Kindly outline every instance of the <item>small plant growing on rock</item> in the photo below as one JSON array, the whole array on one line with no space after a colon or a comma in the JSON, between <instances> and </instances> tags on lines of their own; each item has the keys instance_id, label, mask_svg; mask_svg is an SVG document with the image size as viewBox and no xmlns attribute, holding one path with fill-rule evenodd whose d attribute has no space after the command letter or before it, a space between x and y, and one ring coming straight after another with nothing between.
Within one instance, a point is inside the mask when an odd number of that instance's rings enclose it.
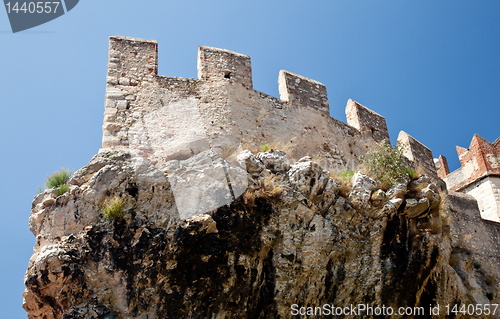
<instances>
[{"instance_id":1,"label":"small plant growing on rock","mask_svg":"<svg viewBox=\"0 0 500 319\"><path fill-rule=\"evenodd\" d=\"M123 219L124 215L125 200L120 197L116 196L111 200L106 202L102 207L102 209L103 217L108 219L110 221L116 219L120 220Z\"/></svg>"},{"instance_id":2,"label":"small plant growing on rock","mask_svg":"<svg viewBox=\"0 0 500 319\"><path fill-rule=\"evenodd\" d=\"M264 144L260 146L260 152L265 152L269 150L269 145L268 143L264 143Z\"/></svg>"},{"instance_id":3,"label":"small plant growing on rock","mask_svg":"<svg viewBox=\"0 0 500 319\"><path fill-rule=\"evenodd\" d=\"M417 172L414 168L410 167L406 167L405 171L406 171L407 174L411 180L416 179L418 176Z\"/></svg>"},{"instance_id":4,"label":"small plant growing on rock","mask_svg":"<svg viewBox=\"0 0 500 319\"><path fill-rule=\"evenodd\" d=\"M69 190L69 185L68 187L67 182L71 176L73 172L67 169L62 168L59 172L55 172L49 176L48 176L46 180L45 187L47 189L54 189L54 193L59 196L65 193ZM39 193L43 192L43 190L39 187L38 191Z\"/></svg>"},{"instance_id":5,"label":"small plant growing on rock","mask_svg":"<svg viewBox=\"0 0 500 319\"><path fill-rule=\"evenodd\" d=\"M383 185L388 188L392 187L395 183L409 175L416 176L415 170L411 168L407 165L407 160L403 153L403 146L392 146L384 140L377 144L380 146L379 150L375 152L369 152L362 158L364 166L371 177L379 181Z\"/></svg>"},{"instance_id":6,"label":"small plant growing on rock","mask_svg":"<svg viewBox=\"0 0 500 319\"><path fill-rule=\"evenodd\" d=\"M341 187L339 191L340 195L344 197L348 197L352 187L352 182L351 182L353 175L354 177L354 172L351 170L344 170L338 173L332 172L328 175L339 183Z\"/></svg>"},{"instance_id":7,"label":"small plant growing on rock","mask_svg":"<svg viewBox=\"0 0 500 319\"><path fill-rule=\"evenodd\" d=\"M346 170L341 172L338 174L339 178L343 181L342 182L348 183L351 182L353 175L354 177L354 172L351 170Z\"/></svg>"},{"instance_id":8,"label":"small plant growing on rock","mask_svg":"<svg viewBox=\"0 0 500 319\"><path fill-rule=\"evenodd\" d=\"M280 196L284 190L284 186L280 180L278 180L277 175L271 174L261 180L260 188L254 189L248 188L243 195L243 197L245 204L254 205L256 198L262 199L266 199L275 198Z\"/></svg>"}]
</instances>

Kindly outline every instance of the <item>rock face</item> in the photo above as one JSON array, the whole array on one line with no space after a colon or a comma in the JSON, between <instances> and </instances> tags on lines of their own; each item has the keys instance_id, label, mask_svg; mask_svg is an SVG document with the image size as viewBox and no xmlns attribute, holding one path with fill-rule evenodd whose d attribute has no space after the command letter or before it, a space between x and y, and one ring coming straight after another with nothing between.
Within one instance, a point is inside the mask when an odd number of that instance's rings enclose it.
<instances>
[{"instance_id":1,"label":"rock face","mask_svg":"<svg viewBox=\"0 0 500 319\"><path fill-rule=\"evenodd\" d=\"M443 200L430 179L423 177L408 184L400 184L385 192L379 189L376 182L358 172L353 178L352 190L347 199L339 193L341 185L308 156L292 165L282 151L271 151L254 155L246 150L236 158L248 169L246 191L227 204L186 219L179 215L172 186L164 173L135 153L104 151L95 156L88 165L75 173L70 180L70 191L58 197L48 190L34 198L30 227L37 240L25 279L24 307L30 319L141 318L291 318L302 307L345 307L361 305L392 307L395 313L390 318L412 317L397 314L398 307L423 307L428 319L430 306L441 305L441 314L432 318L454 318L445 314L444 305L497 303L498 274L489 266L480 271L474 267L461 233L465 226L450 221L459 205L447 198ZM124 219L109 221L103 218L100 207L107 200L116 196L126 199ZM339 315L338 318L376 318L358 309L357 315ZM485 252L480 258L486 265L496 265ZM197 163L198 179L204 174L202 157ZM222 170L230 182L230 170ZM199 153L216 162L211 154Z\"/></svg>"}]
</instances>

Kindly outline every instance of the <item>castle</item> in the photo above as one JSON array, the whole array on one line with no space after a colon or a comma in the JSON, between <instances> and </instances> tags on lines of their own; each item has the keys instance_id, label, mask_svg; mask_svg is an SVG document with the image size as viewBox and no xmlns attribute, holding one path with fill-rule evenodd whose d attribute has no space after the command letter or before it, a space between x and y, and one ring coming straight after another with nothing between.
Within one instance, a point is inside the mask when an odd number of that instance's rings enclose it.
<instances>
[{"instance_id":1,"label":"castle","mask_svg":"<svg viewBox=\"0 0 500 319\"><path fill-rule=\"evenodd\" d=\"M491 143L475 133L468 149L457 146L457 151L461 165L460 168L450 173L446 158L441 155L437 164L439 177L445 181L449 190L468 194L472 196L477 200L482 219L484 219L496 222L500 222L500 165L499 157L500 153L500 137Z\"/></svg>"},{"instance_id":2,"label":"castle","mask_svg":"<svg viewBox=\"0 0 500 319\"><path fill-rule=\"evenodd\" d=\"M137 152L164 172L168 171L168 162L174 160L182 161L208 150L214 151L216 155L224 158L242 148L270 143L278 148L286 148L288 157L296 160L307 155L318 154L327 161L329 166L347 167L359 164L358 157L373 149L378 142L389 139L385 118L357 102L349 99L346 108L347 124L330 117L329 106L326 87L320 82L283 70L279 72L278 80L280 99L253 89L251 59L247 56L227 50L201 46L198 51L198 79L158 76L158 45L157 41L117 36L109 39L109 56L103 129L102 149L123 149ZM499 139L491 144L475 134L469 150L457 147L462 168L450 174L444 157L440 156L436 167L431 150L402 130L396 141L405 145L404 151L407 158L435 179L442 178L447 184L449 190L469 193L478 200L483 218L498 221L500 170L496 156L500 146Z\"/></svg>"},{"instance_id":3,"label":"castle","mask_svg":"<svg viewBox=\"0 0 500 319\"><path fill-rule=\"evenodd\" d=\"M389 138L385 118L353 100L349 100L346 107L347 124L330 117L326 87L321 83L284 70L280 71L278 80L280 99L253 90L251 62L250 57L226 50L201 46L198 52L198 79L157 76L158 45L156 41L116 36L110 38L110 45L103 130L102 149L134 149L159 166L170 159L182 159L196 154L209 147L220 151L233 147L236 142L245 145L260 145L266 142L280 141L284 146L294 144L290 156L296 158L321 152L331 160L340 165L357 161L357 156L363 154L376 143ZM407 157L422 166L428 174L437 177L431 151L405 132L401 132L397 140L408 144Z\"/></svg>"}]
</instances>

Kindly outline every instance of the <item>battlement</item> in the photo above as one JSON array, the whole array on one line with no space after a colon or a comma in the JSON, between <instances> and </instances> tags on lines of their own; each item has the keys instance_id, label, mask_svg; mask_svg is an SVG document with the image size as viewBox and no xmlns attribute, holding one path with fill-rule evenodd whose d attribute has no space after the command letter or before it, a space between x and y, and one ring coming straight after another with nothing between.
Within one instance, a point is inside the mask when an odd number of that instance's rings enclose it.
<instances>
[{"instance_id":1,"label":"battlement","mask_svg":"<svg viewBox=\"0 0 500 319\"><path fill-rule=\"evenodd\" d=\"M329 106L326 89L325 85L317 81L309 79L291 72L283 70L281 70L278 77L280 99L287 103L295 103L301 105L307 105L312 107L329 115Z\"/></svg>"},{"instance_id":2,"label":"battlement","mask_svg":"<svg viewBox=\"0 0 500 319\"><path fill-rule=\"evenodd\" d=\"M329 160L329 165L354 168L359 164L359 158L369 150L377 148L376 143L385 140L390 141L385 117L350 99L346 105L347 124L329 117L329 105L326 87L322 83L282 69L278 77L280 99L253 90L251 58L228 50L204 46L199 46L197 61L198 79L158 76L158 42L151 40L115 36L109 38L109 54L103 132L102 149L124 149L136 151L160 168L173 159L182 160L208 150L215 150L220 154L226 154L242 147L255 147L270 142L289 148L288 155L293 160L306 155L317 154ZM432 153L415 139L408 137L410 145L408 158L423 165L432 174L432 169L428 169L428 162L432 160Z\"/></svg>"},{"instance_id":3,"label":"battlement","mask_svg":"<svg viewBox=\"0 0 500 319\"><path fill-rule=\"evenodd\" d=\"M449 190L463 192L471 195L477 198L482 218L489 220L500 222L500 151L500 138L491 143L486 140L475 133L468 149L462 147L456 146L458 156L461 164L460 168L450 173L445 157L441 156L438 165L440 177L445 181Z\"/></svg>"},{"instance_id":4,"label":"battlement","mask_svg":"<svg viewBox=\"0 0 500 319\"><path fill-rule=\"evenodd\" d=\"M239 83L248 88L253 88L252 77L251 61L250 57L224 49L213 48L213 47L200 46L198 52L198 79L207 81L214 80L218 80L227 79Z\"/></svg>"},{"instance_id":5,"label":"battlement","mask_svg":"<svg viewBox=\"0 0 500 319\"><path fill-rule=\"evenodd\" d=\"M376 142L380 142L385 139L389 143L389 136L385 118L355 101L350 98L347 103L345 112L346 112L347 123L352 126L359 130L363 135L372 137Z\"/></svg>"},{"instance_id":6,"label":"battlement","mask_svg":"<svg viewBox=\"0 0 500 319\"><path fill-rule=\"evenodd\" d=\"M129 85L136 86L139 82L146 81L153 81L155 75L157 75L158 67L157 57L158 55L158 45L157 41L151 40L139 39L120 36L115 36L109 38L109 57L107 79L107 83L113 85Z\"/></svg>"},{"instance_id":7,"label":"battlement","mask_svg":"<svg viewBox=\"0 0 500 319\"><path fill-rule=\"evenodd\" d=\"M426 174L436 179L438 178L438 176L435 165L433 159L432 151L424 145L418 141L410 135L403 131L401 131L398 136L397 140L398 144L403 146L403 154L417 166L417 168L420 167L424 170Z\"/></svg>"}]
</instances>

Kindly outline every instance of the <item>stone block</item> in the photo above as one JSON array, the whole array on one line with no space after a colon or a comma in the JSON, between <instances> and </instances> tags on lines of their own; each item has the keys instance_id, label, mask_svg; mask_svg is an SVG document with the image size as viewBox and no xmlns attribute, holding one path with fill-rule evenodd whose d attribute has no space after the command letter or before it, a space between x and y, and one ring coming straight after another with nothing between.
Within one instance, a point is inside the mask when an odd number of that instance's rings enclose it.
<instances>
[{"instance_id":1,"label":"stone block","mask_svg":"<svg viewBox=\"0 0 500 319\"><path fill-rule=\"evenodd\" d=\"M278 78L280 98L283 101L289 103L299 104L303 106L309 106L317 110L324 112L329 115L329 104L325 85L319 82L293 73L285 70L281 70Z\"/></svg>"},{"instance_id":2,"label":"stone block","mask_svg":"<svg viewBox=\"0 0 500 319\"><path fill-rule=\"evenodd\" d=\"M389 135L387 127L385 118L373 111L353 100L349 99L347 103L345 113L346 111L347 124L359 130L363 135L367 136L371 136L376 142L380 142L385 139L389 144L390 142Z\"/></svg>"},{"instance_id":3,"label":"stone block","mask_svg":"<svg viewBox=\"0 0 500 319\"><path fill-rule=\"evenodd\" d=\"M136 68L136 73L140 81L146 76L152 74L157 75L157 54L158 46L157 41L118 36L114 36L109 38L109 52L108 75L110 74L109 70L117 70L123 73L127 72L133 68ZM119 79L120 84L125 85L130 85L130 79L122 78ZM120 63L115 63L117 58L120 58Z\"/></svg>"},{"instance_id":4,"label":"stone block","mask_svg":"<svg viewBox=\"0 0 500 319\"><path fill-rule=\"evenodd\" d=\"M227 50L204 46L200 46L198 52L198 79L202 80L219 81L225 80L239 83L248 88L253 88L252 77L251 60L248 56Z\"/></svg>"},{"instance_id":5,"label":"stone block","mask_svg":"<svg viewBox=\"0 0 500 319\"><path fill-rule=\"evenodd\" d=\"M432 152L431 150L414 138L405 132L401 131L398 136L398 145L403 145L403 154L410 160L415 163L416 167L421 167L425 172L427 174L434 179L438 178L436 167L434 163Z\"/></svg>"},{"instance_id":6,"label":"stone block","mask_svg":"<svg viewBox=\"0 0 500 319\"><path fill-rule=\"evenodd\" d=\"M125 77L121 77L119 80L119 84L121 85L125 85L126 86L130 85L130 79Z\"/></svg>"},{"instance_id":7,"label":"stone block","mask_svg":"<svg viewBox=\"0 0 500 319\"><path fill-rule=\"evenodd\" d=\"M118 110L124 110L126 109L128 105L128 101L126 100L120 100L118 101L117 102L117 106Z\"/></svg>"}]
</instances>

